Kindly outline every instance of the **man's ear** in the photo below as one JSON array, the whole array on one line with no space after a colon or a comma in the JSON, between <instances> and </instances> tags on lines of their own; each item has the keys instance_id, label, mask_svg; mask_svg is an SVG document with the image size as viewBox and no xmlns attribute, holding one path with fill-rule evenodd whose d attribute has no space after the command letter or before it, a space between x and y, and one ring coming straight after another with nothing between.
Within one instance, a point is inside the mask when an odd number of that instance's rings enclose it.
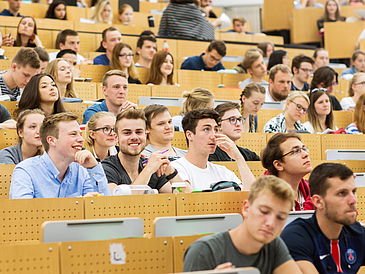
<instances>
[{"instance_id":1,"label":"man's ear","mask_svg":"<svg viewBox=\"0 0 365 274\"><path fill-rule=\"evenodd\" d=\"M106 98L107 94L107 87L106 86L102 86L102 91Z\"/></svg>"},{"instance_id":2,"label":"man's ear","mask_svg":"<svg viewBox=\"0 0 365 274\"><path fill-rule=\"evenodd\" d=\"M321 195L315 194L312 197L312 202L315 207L315 208L320 209L324 209L325 206L324 203L323 197L319 196Z\"/></svg>"},{"instance_id":3,"label":"man's ear","mask_svg":"<svg viewBox=\"0 0 365 274\"><path fill-rule=\"evenodd\" d=\"M248 74L252 75L253 72L251 68L250 68L246 69L246 70Z\"/></svg>"},{"instance_id":4,"label":"man's ear","mask_svg":"<svg viewBox=\"0 0 365 274\"><path fill-rule=\"evenodd\" d=\"M297 74L298 73L298 69L295 67L293 67L293 74Z\"/></svg>"},{"instance_id":5,"label":"man's ear","mask_svg":"<svg viewBox=\"0 0 365 274\"><path fill-rule=\"evenodd\" d=\"M248 213L248 212L250 205L249 201L247 199L243 201L242 208L242 214L244 219L247 217Z\"/></svg>"},{"instance_id":6,"label":"man's ear","mask_svg":"<svg viewBox=\"0 0 365 274\"><path fill-rule=\"evenodd\" d=\"M192 131L188 130L187 130L185 134L187 139L189 140L189 144L192 139L193 135L194 135Z\"/></svg>"},{"instance_id":7,"label":"man's ear","mask_svg":"<svg viewBox=\"0 0 365 274\"><path fill-rule=\"evenodd\" d=\"M140 55L141 49L142 48L138 47L136 48L136 52L139 56Z\"/></svg>"},{"instance_id":8,"label":"man's ear","mask_svg":"<svg viewBox=\"0 0 365 274\"><path fill-rule=\"evenodd\" d=\"M102 45L105 49L106 47L106 42L104 41L102 41Z\"/></svg>"},{"instance_id":9,"label":"man's ear","mask_svg":"<svg viewBox=\"0 0 365 274\"><path fill-rule=\"evenodd\" d=\"M273 164L275 168L279 171L284 171L284 168L282 162L281 162L278 160L274 160Z\"/></svg>"},{"instance_id":10,"label":"man's ear","mask_svg":"<svg viewBox=\"0 0 365 274\"><path fill-rule=\"evenodd\" d=\"M59 47L61 51L62 50L65 49L65 45L63 43L59 43Z\"/></svg>"},{"instance_id":11,"label":"man's ear","mask_svg":"<svg viewBox=\"0 0 365 274\"><path fill-rule=\"evenodd\" d=\"M15 64L14 62L11 66L11 70L14 72L16 70L17 66L16 62Z\"/></svg>"},{"instance_id":12,"label":"man's ear","mask_svg":"<svg viewBox=\"0 0 365 274\"><path fill-rule=\"evenodd\" d=\"M56 138L53 136L47 136L47 144L48 142L49 146L53 146L54 148L56 144L55 143Z\"/></svg>"}]
</instances>

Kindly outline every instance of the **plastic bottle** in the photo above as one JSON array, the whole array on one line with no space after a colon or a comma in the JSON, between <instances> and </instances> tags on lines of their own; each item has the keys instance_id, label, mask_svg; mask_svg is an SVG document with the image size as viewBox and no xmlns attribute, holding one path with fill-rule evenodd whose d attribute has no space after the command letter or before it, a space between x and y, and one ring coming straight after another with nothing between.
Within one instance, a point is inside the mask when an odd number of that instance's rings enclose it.
<instances>
[{"instance_id":1,"label":"plastic bottle","mask_svg":"<svg viewBox=\"0 0 365 274\"><path fill-rule=\"evenodd\" d=\"M162 48L162 50L167 51L169 51L169 46L166 40L164 40Z\"/></svg>"}]
</instances>

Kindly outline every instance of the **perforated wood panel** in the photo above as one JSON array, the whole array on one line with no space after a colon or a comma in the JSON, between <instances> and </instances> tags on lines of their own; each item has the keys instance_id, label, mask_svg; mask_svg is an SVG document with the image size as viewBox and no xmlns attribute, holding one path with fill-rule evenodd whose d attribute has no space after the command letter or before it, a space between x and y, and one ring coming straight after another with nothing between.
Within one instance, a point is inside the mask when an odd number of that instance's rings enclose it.
<instances>
[{"instance_id":1,"label":"perforated wood panel","mask_svg":"<svg viewBox=\"0 0 365 274\"><path fill-rule=\"evenodd\" d=\"M47 19L37 19L36 17L37 28L40 29L55 30L74 29L74 22L72 21L65 20Z\"/></svg>"},{"instance_id":2,"label":"perforated wood panel","mask_svg":"<svg viewBox=\"0 0 365 274\"><path fill-rule=\"evenodd\" d=\"M239 82L241 82L250 77L250 75L248 74L228 74L224 73L223 75L222 73L222 84L224 84L226 88L227 87L237 87L239 86ZM237 100L236 98L235 100Z\"/></svg>"},{"instance_id":3,"label":"perforated wood panel","mask_svg":"<svg viewBox=\"0 0 365 274\"><path fill-rule=\"evenodd\" d=\"M365 220L365 187L360 187L358 188L357 189L357 193L356 191L357 197L357 208L358 212L357 221L364 222Z\"/></svg>"},{"instance_id":4,"label":"perforated wood panel","mask_svg":"<svg viewBox=\"0 0 365 274\"><path fill-rule=\"evenodd\" d=\"M35 18L44 18L46 14L48 7L47 5L43 5L41 6L37 3L38 4L33 4L21 5L21 8L19 9L19 13L24 16L31 16Z\"/></svg>"},{"instance_id":5,"label":"perforated wood panel","mask_svg":"<svg viewBox=\"0 0 365 274\"><path fill-rule=\"evenodd\" d=\"M65 103L63 104L65 109L73 113L78 115L79 116L78 121L81 125L83 118L83 114L90 104L82 103Z\"/></svg>"},{"instance_id":6,"label":"perforated wood panel","mask_svg":"<svg viewBox=\"0 0 365 274\"><path fill-rule=\"evenodd\" d=\"M239 100L242 90L237 88L211 88L210 90L214 95L215 99L226 100Z\"/></svg>"},{"instance_id":7,"label":"perforated wood panel","mask_svg":"<svg viewBox=\"0 0 365 274\"><path fill-rule=\"evenodd\" d=\"M1 104L8 109L9 113L12 115L13 119L17 120L16 119L16 118L14 114L14 112L18 107L18 102L14 101L2 101Z\"/></svg>"},{"instance_id":8,"label":"perforated wood panel","mask_svg":"<svg viewBox=\"0 0 365 274\"><path fill-rule=\"evenodd\" d=\"M16 165L0 165L0 199L8 199L9 197L10 186L12 173Z\"/></svg>"},{"instance_id":9,"label":"perforated wood panel","mask_svg":"<svg viewBox=\"0 0 365 274\"><path fill-rule=\"evenodd\" d=\"M5 56L10 60L12 60L16 53L20 48L21 47L8 47L2 46L1 48L5 50ZM2 34L5 35L5 33Z\"/></svg>"},{"instance_id":10,"label":"perforated wood panel","mask_svg":"<svg viewBox=\"0 0 365 274\"><path fill-rule=\"evenodd\" d=\"M174 256L174 273L179 273L183 271L183 262L184 254L188 247L194 242L202 237L207 235L190 235L192 236L187 236L171 237L173 238Z\"/></svg>"},{"instance_id":11,"label":"perforated wood panel","mask_svg":"<svg viewBox=\"0 0 365 274\"><path fill-rule=\"evenodd\" d=\"M188 148L186 139L185 134L184 132L176 132L175 131L173 140L171 141L171 145L175 147L187 150Z\"/></svg>"},{"instance_id":12,"label":"perforated wood panel","mask_svg":"<svg viewBox=\"0 0 365 274\"><path fill-rule=\"evenodd\" d=\"M10 68L12 62L11 58L10 60L0 60L0 70L6 70Z\"/></svg>"},{"instance_id":13,"label":"perforated wood panel","mask_svg":"<svg viewBox=\"0 0 365 274\"><path fill-rule=\"evenodd\" d=\"M265 133L243 133L240 139L236 141L236 145L241 146L239 147L247 148L252 151L253 151L258 155L260 155L262 148L263 150L266 146L267 140L266 141L267 138Z\"/></svg>"},{"instance_id":14,"label":"perforated wood panel","mask_svg":"<svg viewBox=\"0 0 365 274\"><path fill-rule=\"evenodd\" d=\"M365 149L365 136L363 135L358 135L336 134L327 134L321 136L322 152L322 159L326 159L326 150L329 149Z\"/></svg>"},{"instance_id":15,"label":"perforated wood panel","mask_svg":"<svg viewBox=\"0 0 365 274\"><path fill-rule=\"evenodd\" d=\"M227 48L227 52L226 55L229 56L243 56L248 49L256 46L249 45L237 44L226 44Z\"/></svg>"},{"instance_id":16,"label":"perforated wood panel","mask_svg":"<svg viewBox=\"0 0 365 274\"><path fill-rule=\"evenodd\" d=\"M50 30L38 30L37 33L38 36L41 41L44 48L53 48L54 46L53 40L52 37L52 31Z\"/></svg>"},{"instance_id":17,"label":"perforated wood panel","mask_svg":"<svg viewBox=\"0 0 365 274\"><path fill-rule=\"evenodd\" d=\"M80 46L79 51L83 53L86 52L94 51L100 46L96 44L96 34L92 33L86 33L80 32L78 33L79 35L80 41L84 41L84 43L80 43ZM96 23L95 25L97 25Z\"/></svg>"},{"instance_id":18,"label":"perforated wood panel","mask_svg":"<svg viewBox=\"0 0 365 274\"><path fill-rule=\"evenodd\" d=\"M212 163L224 166L228 169L235 173L236 176L241 180L242 180L238 167L236 161L218 161L216 162L212 162Z\"/></svg>"},{"instance_id":19,"label":"perforated wood panel","mask_svg":"<svg viewBox=\"0 0 365 274\"><path fill-rule=\"evenodd\" d=\"M61 268L61 273L69 274L88 273L115 273L146 274L173 273L173 243L171 237L162 237L160 238L138 238L120 239L100 241L70 242L64 242L60 243ZM125 256L121 257L113 249L112 244L123 245L119 248ZM126 262L123 264L111 264L111 256Z\"/></svg>"},{"instance_id":20,"label":"perforated wood panel","mask_svg":"<svg viewBox=\"0 0 365 274\"><path fill-rule=\"evenodd\" d=\"M148 234L152 232L153 218L165 216L175 216L176 212L175 195L171 194L166 194L150 195L144 194L146 195L131 195L107 197L85 198L85 219L109 218L126 217L138 217L144 220L144 233Z\"/></svg>"},{"instance_id":21,"label":"perforated wood panel","mask_svg":"<svg viewBox=\"0 0 365 274\"><path fill-rule=\"evenodd\" d=\"M290 29L293 34L291 37L291 43L299 44L300 43L317 42L321 42L322 36L318 35L317 21L323 14L323 8L312 8L308 9L292 9L292 17Z\"/></svg>"},{"instance_id":22,"label":"perforated wood panel","mask_svg":"<svg viewBox=\"0 0 365 274\"><path fill-rule=\"evenodd\" d=\"M281 113L281 110L272 110L262 109L258 112L257 119L258 121L257 132L262 132L265 125L269 120L275 117L280 113Z\"/></svg>"},{"instance_id":23,"label":"perforated wood panel","mask_svg":"<svg viewBox=\"0 0 365 274\"><path fill-rule=\"evenodd\" d=\"M97 98L97 83L91 82L75 82L74 84L75 90L79 98L83 99L84 100L96 100Z\"/></svg>"},{"instance_id":24,"label":"perforated wood panel","mask_svg":"<svg viewBox=\"0 0 365 274\"><path fill-rule=\"evenodd\" d=\"M156 85L158 86L152 86L152 97L171 97L180 98L182 93L185 89L184 87L174 86L162 86Z\"/></svg>"},{"instance_id":25,"label":"perforated wood panel","mask_svg":"<svg viewBox=\"0 0 365 274\"><path fill-rule=\"evenodd\" d=\"M204 71L183 70L179 70L178 73L178 80L180 85L185 88L189 90L197 87L201 87L209 89L209 88L213 87L213 88L218 86L218 85L222 83L222 74L216 72Z\"/></svg>"},{"instance_id":26,"label":"perforated wood panel","mask_svg":"<svg viewBox=\"0 0 365 274\"><path fill-rule=\"evenodd\" d=\"M59 220L82 219L84 218L84 202L83 198L58 198L48 199L44 198L42 199L26 199L14 200L0 199L0 221L1 225L0 242L11 242L37 240L40 238L41 224L47 220Z\"/></svg>"},{"instance_id":27,"label":"perforated wood panel","mask_svg":"<svg viewBox=\"0 0 365 274\"><path fill-rule=\"evenodd\" d=\"M109 66L91 65L79 65L79 68L81 71L80 77L85 78L92 78L92 81L95 82L102 82L102 79L104 75L110 68ZM94 51L95 49L91 50L88 51Z\"/></svg>"},{"instance_id":28,"label":"perforated wood panel","mask_svg":"<svg viewBox=\"0 0 365 274\"><path fill-rule=\"evenodd\" d=\"M353 122L353 118L354 112L350 111L333 111L334 115L335 125L339 128L345 128L350 124Z\"/></svg>"},{"instance_id":29,"label":"perforated wood panel","mask_svg":"<svg viewBox=\"0 0 365 274\"><path fill-rule=\"evenodd\" d=\"M148 79L149 75L149 69L147 68L137 67L137 70L139 75L139 79L143 84L147 84Z\"/></svg>"},{"instance_id":30,"label":"perforated wood panel","mask_svg":"<svg viewBox=\"0 0 365 274\"><path fill-rule=\"evenodd\" d=\"M0 245L0 273L29 274L56 274L60 273L59 262L59 254L58 243L45 244L33 243L31 244L18 244L6 245L4 244Z\"/></svg>"},{"instance_id":31,"label":"perforated wood panel","mask_svg":"<svg viewBox=\"0 0 365 274\"><path fill-rule=\"evenodd\" d=\"M189 57L199 55L203 53L208 48L209 44L209 42L205 42L201 41L202 42L194 41L187 41L179 40L177 44L178 56L174 57L176 58L179 57L177 58Z\"/></svg>"},{"instance_id":32,"label":"perforated wood panel","mask_svg":"<svg viewBox=\"0 0 365 274\"><path fill-rule=\"evenodd\" d=\"M289 21L292 11L294 7L293 1L289 0L278 0L274 1L264 1L262 8L262 17L263 29L267 31L271 31L283 29L289 29Z\"/></svg>"},{"instance_id":33,"label":"perforated wood panel","mask_svg":"<svg viewBox=\"0 0 365 274\"><path fill-rule=\"evenodd\" d=\"M246 162L250 169L252 173L256 179L262 176L266 170L263 166L262 167L261 161L248 161Z\"/></svg>"},{"instance_id":34,"label":"perforated wood panel","mask_svg":"<svg viewBox=\"0 0 365 274\"><path fill-rule=\"evenodd\" d=\"M0 149L2 149L6 147L13 146L17 144L19 140L18 141L18 136L15 129L0 129Z\"/></svg>"},{"instance_id":35,"label":"perforated wood panel","mask_svg":"<svg viewBox=\"0 0 365 274\"><path fill-rule=\"evenodd\" d=\"M220 39L224 41L231 41L242 42L246 42L251 43L252 41L252 37L253 35L246 34L232 33L220 33Z\"/></svg>"},{"instance_id":36,"label":"perforated wood panel","mask_svg":"<svg viewBox=\"0 0 365 274\"><path fill-rule=\"evenodd\" d=\"M236 192L224 192L202 193L185 193L176 195L176 216L190 215L209 214L232 213L237 213L241 214L242 202L248 198L248 191L240 191Z\"/></svg>"},{"instance_id":37,"label":"perforated wood panel","mask_svg":"<svg viewBox=\"0 0 365 274\"><path fill-rule=\"evenodd\" d=\"M129 85L128 88L127 100L132 102L138 104L139 97L150 97L151 95L151 86L145 85Z\"/></svg>"},{"instance_id":38,"label":"perforated wood panel","mask_svg":"<svg viewBox=\"0 0 365 274\"><path fill-rule=\"evenodd\" d=\"M354 173L365 172L365 161L363 160L346 160L344 161L337 161L340 163L345 165L351 169Z\"/></svg>"},{"instance_id":39,"label":"perforated wood panel","mask_svg":"<svg viewBox=\"0 0 365 274\"><path fill-rule=\"evenodd\" d=\"M86 15L86 8L82 8L74 6L68 6L66 7L67 13L67 20L74 21L80 21L80 18L87 18Z\"/></svg>"}]
</instances>

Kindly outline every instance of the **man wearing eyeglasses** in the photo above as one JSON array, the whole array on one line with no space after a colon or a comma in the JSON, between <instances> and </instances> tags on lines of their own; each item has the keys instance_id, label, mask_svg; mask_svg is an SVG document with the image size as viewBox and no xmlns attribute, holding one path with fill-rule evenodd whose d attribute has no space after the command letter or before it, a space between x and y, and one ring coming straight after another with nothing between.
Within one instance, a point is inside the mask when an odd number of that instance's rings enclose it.
<instances>
[{"instance_id":1,"label":"man wearing eyeglasses","mask_svg":"<svg viewBox=\"0 0 365 274\"><path fill-rule=\"evenodd\" d=\"M291 91L309 91L309 85L307 82L310 76L313 72L313 66L314 62L312 58L303 54L294 57L292 61L292 71L293 75L291 83Z\"/></svg>"},{"instance_id":2,"label":"man wearing eyeglasses","mask_svg":"<svg viewBox=\"0 0 365 274\"><path fill-rule=\"evenodd\" d=\"M219 114L221 118L221 124L218 130L219 134L223 134L225 135L234 142L235 142L241 138L243 125L245 122L245 118L243 118L240 112L240 107L238 103L232 102L226 102L218 105L215 109ZM233 161L233 159L224 151L217 145L215 152L209 155L209 161ZM236 146L239 151L242 155L245 161L260 161L260 157L254 152L249 150L249 149Z\"/></svg>"},{"instance_id":3,"label":"man wearing eyeglasses","mask_svg":"<svg viewBox=\"0 0 365 274\"><path fill-rule=\"evenodd\" d=\"M253 175L243 157L233 141L225 135L217 133L221 119L219 115L215 110L207 108L202 108L193 110L187 113L182 120L182 124L188 144L188 151L185 156L175 161L171 162L172 166L177 169L182 180L188 182L194 190L201 190L210 188L211 183L216 183L220 181L233 181L240 185L242 189L249 189L251 185L255 180ZM232 158L237 162L240 174L243 181L242 183L236 175L225 167L208 162L209 155L213 153L218 146Z\"/></svg>"},{"instance_id":4,"label":"man wearing eyeglasses","mask_svg":"<svg viewBox=\"0 0 365 274\"><path fill-rule=\"evenodd\" d=\"M127 101L126 99L128 91L128 82L126 73L120 70L109 70L104 76L102 80L102 90L105 96L105 100L100 104L95 104L91 106L84 112L83 117L83 124L86 124L95 113L102 111L111 112L116 116L122 111L129 109L136 109L138 108L137 104Z\"/></svg>"},{"instance_id":5,"label":"man wearing eyeglasses","mask_svg":"<svg viewBox=\"0 0 365 274\"><path fill-rule=\"evenodd\" d=\"M102 65L109 66L113 50L115 45L122 41L122 37L120 32L118 28L113 26L104 30L102 34L102 46L106 49L106 53L98 56L93 60L94 65Z\"/></svg>"},{"instance_id":6,"label":"man wearing eyeglasses","mask_svg":"<svg viewBox=\"0 0 365 274\"><path fill-rule=\"evenodd\" d=\"M221 62L220 62L222 58L226 55L226 44L222 41L212 41L208 48L206 49L205 53L203 53L199 56L195 56L187 58L181 65L181 69L189 70L210 71L217 71L223 69L225 69Z\"/></svg>"},{"instance_id":7,"label":"man wearing eyeglasses","mask_svg":"<svg viewBox=\"0 0 365 274\"><path fill-rule=\"evenodd\" d=\"M271 137L261 155L262 166L268 170L263 175L273 175L285 180L286 182L290 184L294 191L295 205L293 208L294 211L309 210L313 210L314 208L311 200L309 188L307 180L303 179L303 177L312 171L311 163L309 157L309 149L301 141L300 136L294 133L277 133Z\"/></svg>"}]
</instances>

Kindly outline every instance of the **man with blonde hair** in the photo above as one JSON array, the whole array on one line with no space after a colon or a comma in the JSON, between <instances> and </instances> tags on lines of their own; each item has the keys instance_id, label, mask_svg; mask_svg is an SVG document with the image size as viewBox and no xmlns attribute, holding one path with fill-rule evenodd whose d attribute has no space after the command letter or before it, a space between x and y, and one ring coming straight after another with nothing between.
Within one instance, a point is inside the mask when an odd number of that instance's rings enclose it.
<instances>
[{"instance_id":1,"label":"man with blonde hair","mask_svg":"<svg viewBox=\"0 0 365 274\"><path fill-rule=\"evenodd\" d=\"M105 99L99 104L95 104L91 106L84 112L83 117L83 124L86 124L92 116L94 114L101 111L112 112L116 116L122 111L133 108L134 109L138 108L137 104L131 102L126 100L128 91L128 78L127 74L120 70L109 70L104 76L102 80L102 89Z\"/></svg>"},{"instance_id":2,"label":"man with blonde hair","mask_svg":"<svg viewBox=\"0 0 365 274\"><path fill-rule=\"evenodd\" d=\"M41 126L39 133L41 141L45 151L42 156L36 156L23 161L16 166L13 172L9 196L10 199L49 198L63 197L96 196L100 194L108 196L110 192L102 166L96 160L89 150L82 150L84 140L78 122L77 123L78 116L70 112L63 112L46 117Z\"/></svg>"},{"instance_id":3,"label":"man with blonde hair","mask_svg":"<svg viewBox=\"0 0 365 274\"><path fill-rule=\"evenodd\" d=\"M231 269L234 267L257 267L261 273L271 273L275 274L280 273L301 273L299 268L289 254L288 250L283 241L278 237L293 205L293 192L290 186L283 180L273 176L264 176L256 180L251 186L248 199L243 202L242 208L243 222L237 227L231 230L218 233L199 239L188 248L184 256L184 272L193 271L218 269Z\"/></svg>"}]
</instances>

